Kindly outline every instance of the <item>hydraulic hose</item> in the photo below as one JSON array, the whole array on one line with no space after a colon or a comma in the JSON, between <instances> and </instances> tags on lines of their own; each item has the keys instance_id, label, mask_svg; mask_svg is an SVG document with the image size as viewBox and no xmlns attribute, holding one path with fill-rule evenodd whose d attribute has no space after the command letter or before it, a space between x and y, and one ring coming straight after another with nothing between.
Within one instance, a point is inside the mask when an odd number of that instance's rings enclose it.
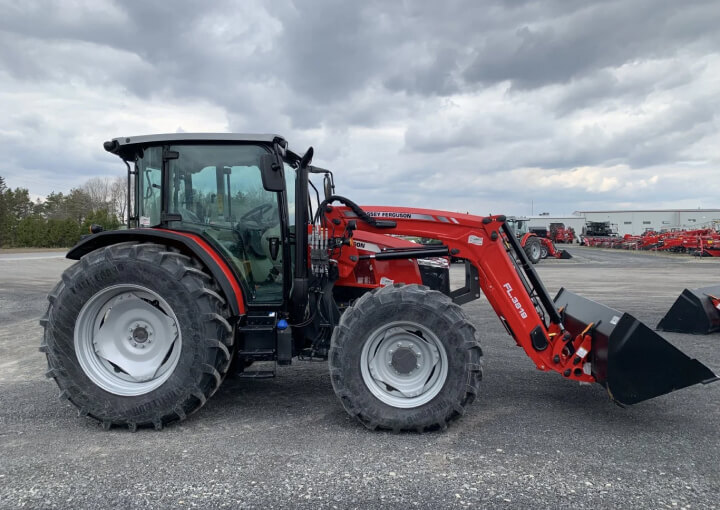
<instances>
[{"instance_id":1,"label":"hydraulic hose","mask_svg":"<svg viewBox=\"0 0 720 510\"><path fill-rule=\"evenodd\" d=\"M337 201L350 208L357 216L361 220L376 228L393 228L397 225L394 221L388 220L378 220L372 217L353 201L345 197L337 195L331 195L321 202L316 213L313 223L317 222L322 211L331 203Z\"/></svg>"}]
</instances>

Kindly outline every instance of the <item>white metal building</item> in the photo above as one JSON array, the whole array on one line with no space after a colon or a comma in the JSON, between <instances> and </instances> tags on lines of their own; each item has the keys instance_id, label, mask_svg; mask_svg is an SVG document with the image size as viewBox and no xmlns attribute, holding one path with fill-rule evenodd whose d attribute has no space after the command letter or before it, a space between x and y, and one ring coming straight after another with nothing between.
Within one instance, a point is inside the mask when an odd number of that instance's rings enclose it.
<instances>
[{"instance_id":1,"label":"white metal building","mask_svg":"<svg viewBox=\"0 0 720 510\"><path fill-rule=\"evenodd\" d=\"M657 210L635 210L577 211L573 214L583 217L583 221L594 221L603 222L608 221L617 228L618 235L630 234L638 235L647 230L687 229L704 228L713 227L713 221L720 222L720 209L659 209Z\"/></svg>"}]
</instances>

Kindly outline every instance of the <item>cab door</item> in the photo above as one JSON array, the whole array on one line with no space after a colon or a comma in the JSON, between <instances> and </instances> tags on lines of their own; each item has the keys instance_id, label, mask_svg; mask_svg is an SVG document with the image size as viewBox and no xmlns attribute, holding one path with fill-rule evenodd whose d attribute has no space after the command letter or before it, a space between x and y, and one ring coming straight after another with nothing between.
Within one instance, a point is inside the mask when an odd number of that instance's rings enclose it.
<instances>
[{"instance_id":1,"label":"cab door","mask_svg":"<svg viewBox=\"0 0 720 510\"><path fill-rule=\"evenodd\" d=\"M270 192L263 188L259 158L270 150L267 146L248 144L230 145L178 145L169 147L169 151L178 155L167 162L167 196L169 216L183 219L170 221L170 227L199 233L210 241L230 262L237 274L249 305L282 305L285 294L285 281L283 240L286 235L287 202L283 192Z\"/></svg>"}]
</instances>

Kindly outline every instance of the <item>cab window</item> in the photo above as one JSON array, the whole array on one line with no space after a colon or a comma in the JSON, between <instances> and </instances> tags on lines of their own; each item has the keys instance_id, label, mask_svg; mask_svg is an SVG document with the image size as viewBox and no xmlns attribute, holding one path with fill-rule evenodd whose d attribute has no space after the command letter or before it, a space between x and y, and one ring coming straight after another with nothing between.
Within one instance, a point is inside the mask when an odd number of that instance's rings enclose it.
<instances>
[{"instance_id":1,"label":"cab window","mask_svg":"<svg viewBox=\"0 0 720 510\"><path fill-rule=\"evenodd\" d=\"M249 302L280 303L283 296L283 269L282 250L271 247L281 247L281 232L278 194L264 190L259 167L260 157L269 151L263 146L249 145L185 145L171 146L169 150L178 152L178 158L168 161L168 212L182 219L170 222L172 227L195 231L212 238L234 265L241 278Z\"/></svg>"}]
</instances>

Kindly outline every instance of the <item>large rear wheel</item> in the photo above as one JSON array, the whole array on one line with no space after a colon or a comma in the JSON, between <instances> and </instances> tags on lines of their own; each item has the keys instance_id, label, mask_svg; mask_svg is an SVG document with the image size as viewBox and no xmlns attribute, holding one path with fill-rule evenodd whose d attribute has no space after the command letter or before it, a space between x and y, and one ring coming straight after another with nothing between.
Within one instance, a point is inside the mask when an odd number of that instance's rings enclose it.
<instances>
[{"instance_id":1,"label":"large rear wheel","mask_svg":"<svg viewBox=\"0 0 720 510\"><path fill-rule=\"evenodd\" d=\"M49 368L47 375L55 380L61 391L60 396L75 404L80 414L95 418L105 426L122 425L134 430L139 426L161 427L169 422L181 420L201 407L218 388L228 369L233 343L232 329L228 321L228 310L213 281L193 259L163 246L152 244L123 243L96 250L86 255L63 274L61 281L48 297L50 303L47 314L40 322L46 328L41 351L46 353Z\"/></svg>"},{"instance_id":2,"label":"large rear wheel","mask_svg":"<svg viewBox=\"0 0 720 510\"><path fill-rule=\"evenodd\" d=\"M448 423L465 412L465 407L474 400L481 378L481 351L474 326L468 321L462 309L443 294L418 285L396 285L380 288L366 294L345 311L333 334L329 358L332 384L346 411L371 429L427 431L446 428Z\"/></svg>"}]
</instances>

